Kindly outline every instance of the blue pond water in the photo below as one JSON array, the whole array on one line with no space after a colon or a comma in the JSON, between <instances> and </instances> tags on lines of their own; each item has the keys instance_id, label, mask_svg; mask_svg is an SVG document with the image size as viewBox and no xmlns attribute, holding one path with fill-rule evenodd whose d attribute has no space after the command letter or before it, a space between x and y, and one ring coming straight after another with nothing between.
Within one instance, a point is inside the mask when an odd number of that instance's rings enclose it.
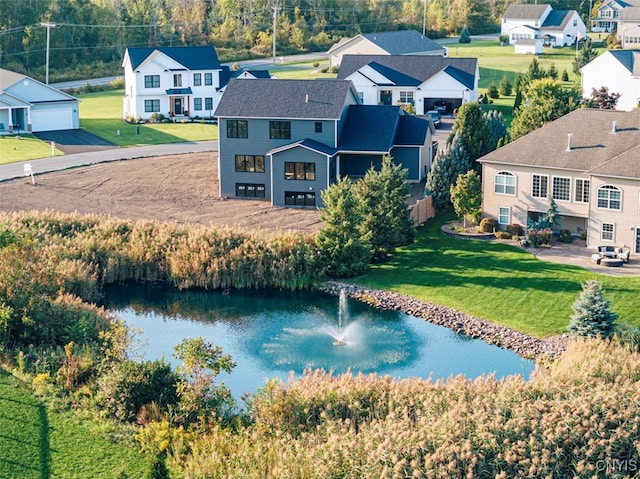
<instances>
[{"instance_id":1,"label":"blue pond water","mask_svg":"<svg viewBox=\"0 0 640 479\"><path fill-rule=\"evenodd\" d=\"M236 398L264 386L266 379L275 378L288 379L291 372L299 377L307 368L320 368L340 374L347 371L387 375L397 378L443 378L460 374L472 377L493 373L498 377L519 374L527 379L534 368L534 363L510 352L400 312L377 310L354 300L323 295L314 292L234 291L227 295L218 292L182 291L160 285L128 285L107 287L103 306L115 311L130 325L141 330L131 353L145 359L157 359L163 357L177 366L173 348L184 338L202 336L231 355L238 364L231 374L222 374L218 379L228 385ZM342 336L346 345L334 346L336 338Z\"/></svg>"}]
</instances>

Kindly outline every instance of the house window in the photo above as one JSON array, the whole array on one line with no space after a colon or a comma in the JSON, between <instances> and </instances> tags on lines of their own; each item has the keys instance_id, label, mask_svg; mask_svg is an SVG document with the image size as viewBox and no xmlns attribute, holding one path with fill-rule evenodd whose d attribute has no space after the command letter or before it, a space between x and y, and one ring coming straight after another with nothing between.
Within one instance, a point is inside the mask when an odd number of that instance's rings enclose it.
<instances>
[{"instance_id":1,"label":"house window","mask_svg":"<svg viewBox=\"0 0 640 479\"><path fill-rule=\"evenodd\" d=\"M291 121L270 121L270 139L291 139Z\"/></svg>"},{"instance_id":2,"label":"house window","mask_svg":"<svg viewBox=\"0 0 640 479\"><path fill-rule=\"evenodd\" d=\"M606 241L614 241L615 233L615 224L611 223L603 223L602 226L601 236L601 240Z\"/></svg>"},{"instance_id":3,"label":"house window","mask_svg":"<svg viewBox=\"0 0 640 479\"><path fill-rule=\"evenodd\" d=\"M554 200L565 201L570 201L570 185L571 181L570 178L562 177L553 177L552 192L552 197Z\"/></svg>"},{"instance_id":4,"label":"house window","mask_svg":"<svg viewBox=\"0 0 640 479\"><path fill-rule=\"evenodd\" d=\"M504 171L496 173L494 180L494 193L500 194L515 195L516 185L516 177L512 173Z\"/></svg>"},{"instance_id":5,"label":"house window","mask_svg":"<svg viewBox=\"0 0 640 479\"><path fill-rule=\"evenodd\" d=\"M205 110L212 110L213 108L213 98L207 97L209 98L205 98Z\"/></svg>"},{"instance_id":6,"label":"house window","mask_svg":"<svg viewBox=\"0 0 640 479\"><path fill-rule=\"evenodd\" d=\"M194 86L201 86L202 84L202 74L200 73L194 73L193 76L193 82Z\"/></svg>"},{"instance_id":7,"label":"house window","mask_svg":"<svg viewBox=\"0 0 640 479\"><path fill-rule=\"evenodd\" d=\"M597 193L597 207L600 208L621 211L621 190L613 185L604 185L599 187Z\"/></svg>"},{"instance_id":8,"label":"house window","mask_svg":"<svg viewBox=\"0 0 640 479\"><path fill-rule=\"evenodd\" d=\"M285 205L290 206L316 206L315 196L315 192L295 192L285 191Z\"/></svg>"},{"instance_id":9,"label":"house window","mask_svg":"<svg viewBox=\"0 0 640 479\"><path fill-rule=\"evenodd\" d=\"M258 172L263 173L265 170L264 155L235 155L235 172Z\"/></svg>"},{"instance_id":10,"label":"house window","mask_svg":"<svg viewBox=\"0 0 640 479\"><path fill-rule=\"evenodd\" d=\"M211 86L213 82L212 81L212 73L205 73L204 76L205 82L205 86Z\"/></svg>"},{"instance_id":11,"label":"house window","mask_svg":"<svg viewBox=\"0 0 640 479\"><path fill-rule=\"evenodd\" d=\"M573 21L573 26L576 27L577 27L577 21L575 18Z\"/></svg>"},{"instance_id":12,"label":"house window","mask_svg":"<svg viewBox=\"0 0 640 479\"><path fill-rule=\"evenodd\" d=\"M227 138L248 138L248 120L227 120Z\"/></svg>"},{"instance_id":13,"label":"house window","mask_svg":"<svg viewBox=\"0 0 640 479\"><path fill-rule=\"evenodd\" d=\"M323 129L323 125L322 122L315 122L315 133L322 133Z\"/></svg>"},{"instance_id":14,"label":"house window","mask_svg":"<svg viewBox=\"0 0 640 479\"><path fill-rule=\"evenodd\" d=\"M194 98L194 110L199 111L203 110L202 109L202 98Z\"/></svg>"},{"instance_id":15,"label":"house window","mask_svg":"<svg viewBox=\"0 0 640 479\"><path fill-rule=\"evenodd\" d=\"M144 76L145 88L159 88L160 86L160 76L158 75L146 75Z\"/></svg>"},{"instance_id":16,"label":"house window","mask_svg":"<svg viewBox=\"0 0 640 479\"><path fill-rule=\"evenodd\" d=\"M588 203L589 199L590 181L585 179L575 179L575 193L574 198L576 203Z\"/></svg>"},{"instance_id":17,"label":"house window","mask_svg":"<svg viewBox=\"0 0 640 479\"><path fill-rule=\"evenodd\" d=\"M236 197L259 198L265 198L265 184L254 184L240 183L236 183Z\"/></svg>"},{"instance_id":18,"label":"house window","mask_svg":"<svg viewBox=\"0 0 640 479\"><path fill-rule=\"evenodd\" d=\"M290 180L315 180L315 163L309 162L285 162L285 179Z\"/></svg>"},{"instance_id":19,"label":"house window","mask_svg":"<svg viewBox=\"0 0 640 479\"><path fill-rule=\"evenodd\" d=\"M173 85L175 88L179 88L182 87L182 74L174 74L173 77Z\"/></svg>"},{"instance_id":20,"label":"house window","mask_svg":"<svg viewBox=\"0 0 640 479\"><path fill-rule=\"evenodd\" d=\"M160 112L160 102L159 98L154 100L145 100L144 102L145 112Z\"/></svg>"},{"instance_id":21,"label":"house window","mask_svg":"<svg viewBox=\"0 0 640 479\"><path fill-rule=\"evenodd\" d=\"M509 225L511 222L511 208L509 207L499 207L498 214L498 223L502 225Z\"/></svg>"},{"instance_id":22,"label":"house window","mask_svg":"<svg viewBox=\"0 0 640 479\"><path fill-rule=\"evenodd\" d=\"M400 95L400 102L404 104L409 104L413 105L414 101L414 96L412 91L401 91L399 97Z\"/></svg>"},{"instance_id":23,"label":"house window","mask_svg":"<svg viewBox=\"0 0 640 479\"><path fill-rule=\"evenodd\" d=\"M548 198L548 175L542 175L534 174L532 177L532 197L541 198Z\"/></svg>"}]
</instances>

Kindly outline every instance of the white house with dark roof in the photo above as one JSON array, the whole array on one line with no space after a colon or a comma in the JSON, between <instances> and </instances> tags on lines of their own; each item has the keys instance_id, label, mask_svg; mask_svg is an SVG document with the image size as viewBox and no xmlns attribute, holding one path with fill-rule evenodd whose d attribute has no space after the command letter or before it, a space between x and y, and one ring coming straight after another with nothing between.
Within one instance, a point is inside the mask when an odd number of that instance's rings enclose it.
<instances>
[{"instance_id":1,"label":"white house with dark roof","mask_svg":"<svg viewBox=\"0 0 640 479\"><path fill-rule=\"evenodd\" d=\"M218 147L219 193L221 197L267 199L275 206L306 207L322 206L321 192L341 176L360 177L371 167L379 167L387 154L408 170L408 181L421 181L429 171L432 160L432 138L434 131L431 122L406 113L398 106L361 105L351 81L322 79L311 80L231 79L215 114L218 119L219 131Z\"/></svg>"},{"instance_id":2,"label":"white house with dark roof","mask_svg":"<svg viewBox=\"0 0 640 479\"><path fill-rule=\"evenodd\" d=\"M586 233L587 247L594 248L600 245L628 246L634 254L640 254L640 109L627 112L611 110L577 109L555 121L488 154L478 160L482 166L483 216L497 219L501 227L516 223L526 227L529 220L535 220L549 209L550 199L554 200L562 217L559 229L566 229L576 236Z\"/></svg>"},{"instance_id":3,"label":"white house with dark roof","mask_svg":"<svg viewBox=\"0 0 640 479\"><path fill-rule=\"evenodd\" d=\"M556 47L571 45L582 38L586 37L586 27L576 10L554 10L549 4L513 4L508 6L502 18L501 29L501 35L509 36L509 44L515 44L521 40L529 40L542 39L547 46Z\"/></svg>"},{"instance_id":4,"label":"white house with dark roof","mask_svg":"<svg viewBox=\"0 0 640 479\"><path fill-rule=\"evenodd\" d=\"M594 32L601 32L608 33L619 30L620 23L623 17L623 12L631 7L640 7L640 0L604 0L597 11L597 16L590 19L591 23L591 30Z\"/></svg>"},{"instance_id":5,"label":"white house with dark roof","mask_svg":"<svg viewBox=\"0 0 640 479\"><path fill-rule=\"evenodd\" d=\"M638 7L628 7L623 10L620 15L616 35L623 49L629 49L640 48L640 6Z\"/></svg>"},{"instance_id":6,"label":"white house with dark roof","mask_svg":"<svg viewBox=\"0 0 640 479\"><path fill-rule=\"evenodd\" d=\"M199 46L197 47L169 47L127 48L123 62L125 82L125 95L123 101L123 118L148 120L155 114L161 114L165 117L177 118L194 117L211 118L223 94L219 91L228 81L230 77L229 68L221 65L214 46Z\"/></svg>"},{"instance_id":7,"label":"white house with dark roof","mask_svg":"<svg viewBox=\"0 0 640 479\"><path fill-rule=\"evenodd\" d=\"M617 93L621 95L615 109L628 111L640 107L640 50L608 50L581 68L581 82L583 98L591 98L592 90L607 86L609 93Z\"/></svg>"},{"instance_id":8,"label":"white house with dark roof","mask_svg":"<svg viewBox=\"0 0 640 479\"><path fill-rule=\"evenodd\" d=\"M344 55L413 55L448 56L447 48L414 30L402 30L400 31L380 32L356 35L355 37L340 40L328 50L330 66L340 66Z\"/></svg>"},{"instance_id":9,"label":"white house with dark roof","mask_svg":"<svg viewBox=\"0 0 640 479\"><path fill-rule=\"evenodd\" d=\"M478 94L479 66L476 58L456 58L433 56L407 55L344 55L337 78L352 81L362 103L370 105L395 105L400 103L413 105L417 114L423 114L438 107L444 109L444 113L450 113L466 101L476 101Z\"/></svg>"},{"instance_id":10,"label":"white house with dark roof","mask_svg":"<svg viewBox=\"0 0 640 479\"><path fill-rule=\"evenodd\" d=\"M74 129L79 128L79 101L74 97L25 75L0 68L0 134L9 134L22 131L35 132Z\"/></svg>"}]
</instances>

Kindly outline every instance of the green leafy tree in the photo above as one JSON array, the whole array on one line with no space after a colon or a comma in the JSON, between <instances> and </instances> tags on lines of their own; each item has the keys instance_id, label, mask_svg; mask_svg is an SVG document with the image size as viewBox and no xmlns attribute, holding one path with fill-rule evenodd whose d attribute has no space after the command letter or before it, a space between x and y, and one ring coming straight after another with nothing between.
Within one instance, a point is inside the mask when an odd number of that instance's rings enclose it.
<instances>
[{"instance_id":1,"label":"green leafy tree","mask_svg":"<svg viewBox=\"0 0 640 479\"><path fill-rule=\"evenodd\" d=\"M526 90L526 106L520 107L512 122L510 132L513 139L518 138L562 116L579 107L581 100L581 94L576 87L565 88L562 83L547 78L532 82Z\"/></svg>"},{"instance_id":2,"label":"green leafy tree","mask_svg":"<svg viewBox=\"0 0 640 479\"><path fill-rule=\"evenodd\" d=\"M597 51L593 48L592 44L591 39L586 39L581 49L579 49L574 60L572 64L573 71L576 75L580 75L580 69L587 64L594 60L598 55Z\"/></svg>"},{"instance_id":3,"label":"green leafy tree","mask_svg":"<svg viewBox=\"0 0 640 479\"><path fill-rule=\"evenodd\" d=\"M356 185L362 206L363 218L361 225L361 234L366 237L369 235L374 257L378 260L393 252L396 247L411 243L415 236L415 228L406 201L409 196L409 187L406 181L408 170L393 163L390 157L384 156L380 171L370 168L365 175Z\"/></svg>"},{"instance_id":4,"label":"green leafy tree","mask_svg":"<svg viewBox=\"0 0 640 479\"><path fill-rule=\"evenodd\" d=\"M466 102L460 107L448 141L451 142L456 134L459 134L465 152L469 160L473 162L477 159L493 150L495 145L481 107L478 102ZM465 168L462 173L467 172Z\"/></svg>"},{"instance_id":5,"label":"green leafy tree","mask_svg":"<svg viewBox=\"0 0 640 479\"><path fill-rule=\"evenodd\" d=\"M607 86L603 86L599 89L593 88L592 90L591 97L585 102L588 107L602 109L606 109L615 110L616 106L621 94L617 93L610 93Z\"/></svg>"},{"instance_id":6,"label":"green leafy tree","mask_svg":"<svg viewBox=\"0 0 640 479\"><path fill-rule=\"evenodd\" d=\"M456 183L450 187L451 202L457 215L463 219L463 223L466 228L467 219L474 224L478 222L482 211L482 201L481 180L478 174L473 170L469 170L466 174L458 176Z\"/></svg>"},{"instance_id":7,"label":"green leafy tree","mask_svg":"<svg viewBox=\"0 0 640 479\"><path fill-rule=\"evenodd\" d=\"M504 118L501 112L494 110L489 110L484 113L484 117L487 123L491 137L493 141L491 151L497 148L498 143L501 138L508 137L508 132Z\"/></svg>"},{"instance_id":8,"label":"green leafy tree","mask_svg":"<svg viewBox=\"0 0 640 479\"><path fill-rule=\"evenodd\" d=\"M425 194L432 197L434 207L438 209L443 209L450 206L450 188L455 182L459 175L463 174L472 168L472 163L467 155L460 135L456 134L453 140L446 150L439 151L432 165L432 167L427 177L425 188Z\"/></svg>"},{"instance_id":9,"label":"green leafy tree","mask_svg":"<svg viewBox=\"0 0 640 479\"><path fill-rule=\"evenodd\" d=\"M597 337L608 338L614 331L614 321L617 319L618 315L610 310L610 302L604 298L604 294L601 283L595 280L590 280L583 284L581 294L572 307L574 312L567 328L571 336L578 337Z\"/></svg>"},{"instance_id":10,"label":"green leafy tree","mask_svg":"<svg viewBox=\"0 0 640 479\"><path fill-rule=\"evenodd\" d=\"M353 184L346 176L322 191L321 196L325 206L320 209L324 226L316 236L316 243L327 265L327 274L331 277L345 277L363 274L367 269L372 257L369 233L361 234L361 225L363 221L362 206L358 195Z\"/></svg>"},{"instance_id":11,"label":"green leafy tree","mask_svg":"<svg viewBox=\"0 0 640 479\"><path fill-rule=\"evenodd\" d=\"M177 389L180 403L181 420L188 424L197 421L205 421L211 418L224 418L234 405L234 401L229 390L226 386L214 384L217 377L222 371L229 373L236 365L229 354L223 354L221 346L215 346L201 337L183 339L175 348L174 356L182 361L182 365L178 367L177 372L182 375L183 380L179 384Z\"/></svg>"},{"instance_id":12,"label":"green leafy tree","mask_svg":"<svg viewBox=\"0 0 640 479\"><path fill-rule=\"evenodd\" d=\"M499 88L499 94L502 96L508 96L512 94L512 88L513 88L508 76L504 75L501 81Z\"/></svg>"}]
</instances>

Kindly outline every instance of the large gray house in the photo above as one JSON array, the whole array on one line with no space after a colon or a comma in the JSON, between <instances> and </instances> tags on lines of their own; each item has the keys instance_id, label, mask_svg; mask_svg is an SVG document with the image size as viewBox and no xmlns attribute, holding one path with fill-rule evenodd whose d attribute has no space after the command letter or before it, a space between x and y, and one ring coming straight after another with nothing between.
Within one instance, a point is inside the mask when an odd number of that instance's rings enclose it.
<instances>
[{"instance_id":1,"label":"large gray house","mask_svg":"<svg viewBox=\"0 0 640 479\"><path fill-rule=\"evenodd\" d=\"M219 171L220 197L270 199L273 206L294 206L311 207L322 206L320 193L340 176L361 177L371 167L378 167L386 154L409 170L409 181L419 181L426 176L432 161L431 147L433 128L429 121L407 114L398 106L361 105L350 80L291 80L257 79L249 81L234 79L229 82L215 114L219 125Z\"/></svg>"}]
</instances>

